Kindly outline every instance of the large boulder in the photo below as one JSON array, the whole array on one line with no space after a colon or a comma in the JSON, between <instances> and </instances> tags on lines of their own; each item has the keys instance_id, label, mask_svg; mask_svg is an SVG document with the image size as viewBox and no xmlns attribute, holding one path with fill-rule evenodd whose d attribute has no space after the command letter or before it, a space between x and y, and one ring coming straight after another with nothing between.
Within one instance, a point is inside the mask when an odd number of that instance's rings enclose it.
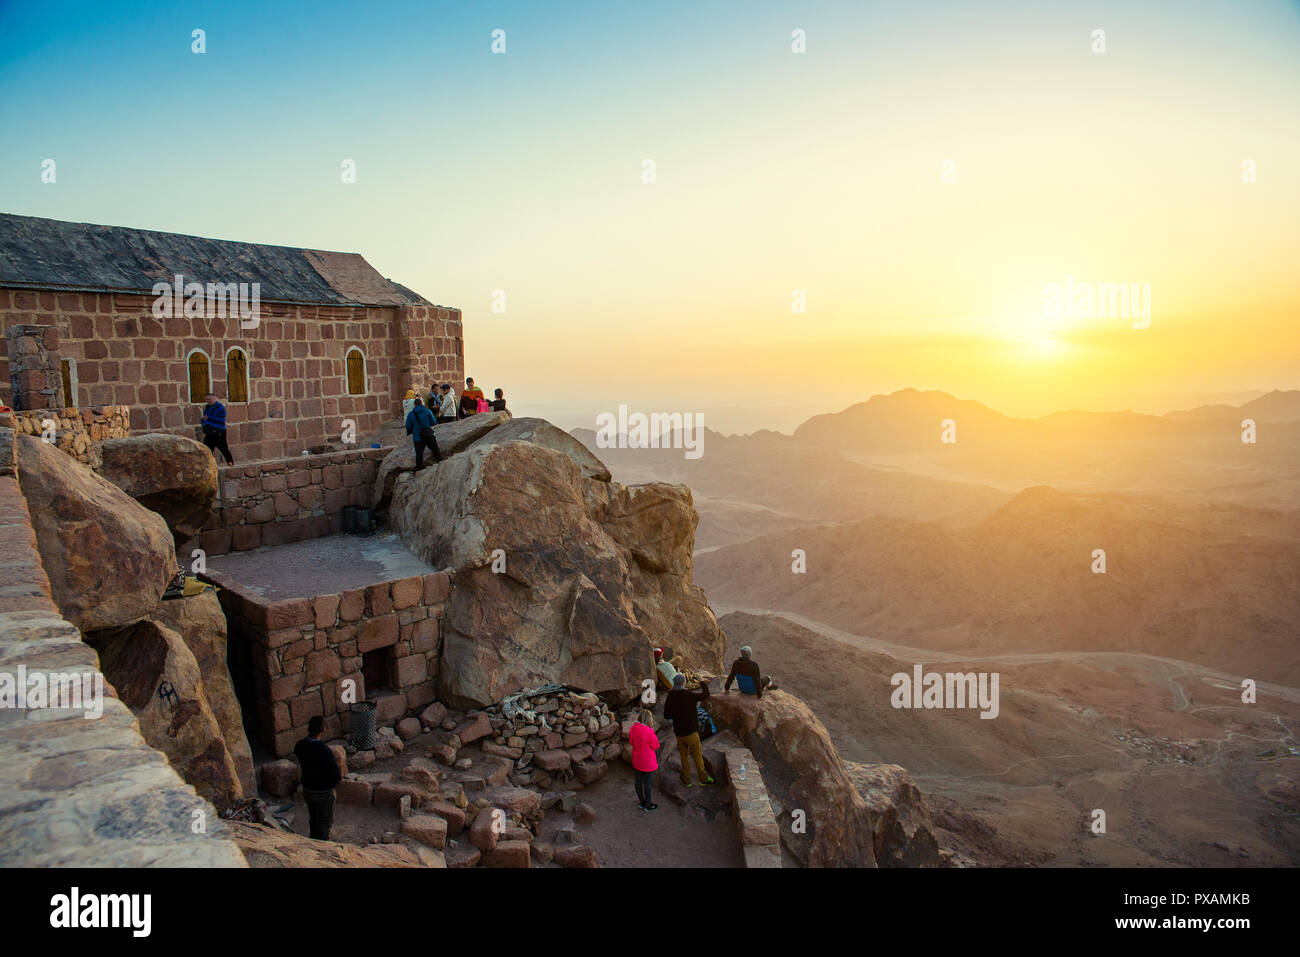
<instances>
[{"instance_id":1,"label":"large boulder","mask_svg":"<svg viewBox=\"0 0 1300 957\"><path fill-rule=\"evenodd\" d=\"M783 847L804 867L877 867L874 839L866 803L855 788L846 767L827 730L804 702L782 691L770 691L761 698L733 693L713 694L703 703L720 727L734 732L755 755L770 796L780 804L778 819ZM806 831L798 834L793 828L798 810L802 810Z\"/></svg>"},{"instance_id":2,"label":"large boulder","mask_svg":"<svg viewBox=\"0 0 1300 957\"><path fill-rule=\"evenodd\" d=\"M434 433L441 455L446 459L466 449L489 432L510 420L512 416L507 412L477 414L468 418L434 425ZM382 461L378 470L373 491L372 508L383 509L390 501L398 476L415 472L415 460L413 443L403 430L402 439ZM425 462L430 461L426 452Z\"/></svg>"},{"instance_id":3,"label":"large boulder","mask_svg":"<svg viewBox=\"0 0 1300 957\"><path fill-rule=\"evenodd\" d=\"M584 476L585 456L515 437L507 441L483 441L423 472L405 476L394 485L389 522L413 551L436 567L454 569L454 583L446 616L439 699L458 707L485 706L523 688L554 681L626 700L640 693L641 680L652 673L652 646L668 640L694 668L720 669L724 641L701 590L689 583L695 516L688 490L666 485L628 487Z\"/></svg>"},{"instance_id":4,"label":"large boulder","mask_svg":"<svg viewBox=\"0 0 1300 957\"><path fill-rule=\"evenodd\" d=\"M583 476L607 483L612 479L609 469L584 445L570 434L538 417L513 418L474 441L470 447L475 447L489 443L498 444L510 441L526 441L566 454L579 468Z\"/></svg>"},{"instance_id":5,"label":"large boulder","mask_svg":"<svg viewBox=\"0 0 1300 957\"><path fill-rule=\"evenodd\" d=\"M215 590L189 598L161 602L151 615L150 620L165 626L180 635L194 657L203 676L206 702L216 719L227 748L233 759L245 795L254 795L256 791L253 758L244 729L241 706L236 696L227 663L227 622Z\"/></svg>"},{"instance_id":6,"label":"large boulder","mask_svg":"<svg viewBox=\"0 0 1300 957\"><path fill-rule=\"evenodd\" d=\"M52 596L62 615L84 632L123 627L145 618L158 604L164 590L177 571L173 537L164 519L82 464L35 436L16 436L19 483L26 498L43 565L50 582Z\"/></svg>"},{"instance_id":7,"label":"large boulder","mask_svg":"<svg viewBox=\"0 0 1300 957\"><path fill-rule=\"evenodd\" d=\"M156 433L105 440L97 443L102 463L98 470L104 477L145 507L162 515L178 543L183 543L198 533L206 521L218 490L218 469L214 456L204 445L187 437Z\"/></svg>"},{"instance_id":8,"label":"large boulder","mask_svg":"<svg viewBox=\"0 0 1300 957\"><path fill-rule=\"evenodd\" d=\"M932 867L945 866L933 831L929 808L909 772L899 765L869 765L846 763L849 779L866 803L877 863L882 867Z\"/></svg>"},{"instance_id":9,"label":"large boulder","mask_svg":"<svg viewBox=\"0 0 1300 957\"><path fill-rule=\"evenodd\" d=\"M220 809L231 807L245 796L237 764L226 745L219 722L209 706L203 672L181 635L156 621L146 620L123 629L86 635L86 641L99 651L102 673L137 719L145 742L165 755L175 770L203 797Z\"/></svg>"}]
</instances>

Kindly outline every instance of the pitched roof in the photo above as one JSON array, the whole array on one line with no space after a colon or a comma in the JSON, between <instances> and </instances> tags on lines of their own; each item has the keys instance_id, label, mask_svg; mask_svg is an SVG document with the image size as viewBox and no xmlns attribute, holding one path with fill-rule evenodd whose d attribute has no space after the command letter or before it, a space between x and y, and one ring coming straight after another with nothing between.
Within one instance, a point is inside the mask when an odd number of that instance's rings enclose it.
<instances>
[{"instance_id":1,"label":"pitched roof","mask_svg":"<svg viewBox=\"0 0 1300 957\"><path fill-rule=\"evenodd\" d=\"M0 213L0 286L77 291L151 293L155 282L171 283L178 274L187 282L260 283L260 301L385 306L428 302L405 287L382 277L361 255L213 239L131 228L77 223Z\"/></svg>"}]
</instances>

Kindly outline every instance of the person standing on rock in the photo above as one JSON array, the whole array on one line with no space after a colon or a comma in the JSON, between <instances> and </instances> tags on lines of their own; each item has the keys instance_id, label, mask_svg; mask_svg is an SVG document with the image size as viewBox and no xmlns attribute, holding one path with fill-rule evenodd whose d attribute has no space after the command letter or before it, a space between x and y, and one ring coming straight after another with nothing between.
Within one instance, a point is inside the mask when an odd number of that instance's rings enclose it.
<instances>
[{"instance_id":1,"label":"person standing on rock","mask_svg":"<svg viewBox=\"0 0 1300 957\"><path fill-rule=\"evenodd\" d=\"M214 457L218 451L225 458L227 465L233 465L233 459L227 444L227 409L218 399L215 393L207 394L201 422L205 446L214 452Z\"/></svg>"},{"instance_id":2,"label":"person standing on rock","mask_svg":"<svg viewBox=\"0 0 1300 957\"><path fill-rule=\"evenodd\" d=\"M653 811L659 806L652 801L653 774L658 768L657 752L661 744L654 730L654 718L651 711L643 709L639 713L637 722L632 725L628 737L632 748L632 763L635 774L635 788L640 808L644 811Z\"/></svg>"},{"instance_id":3,"label":"person standing on rock","mask_svg":"<svg viewBox=\"0 0 1300 957\"><path fill-rule=\"evenodd\" d=\"M492 412L508 411L506 407L506 401L501 387L494 390L494 398L490 404Z\"/></svg>"},{"instance_id":4,"label":"person standing on rock","mask_svg":"<svg viewBox=\"0 0 1300 957\"><path fill-rule=\"evenodd\" d=\"M460 396L460 418L467 418L477 413L479 400L484 399L484 393L475 385L472 377L467 377L465 387Z\"/></svg>"},{"instance_id":5,"label":"person standing on rock","mask_svg":"<svg viewBox=\"0 0 1300 957\"><path fill-rule=\"evenodd\" d=\"M296 744L294 753L300 764L303 794L309 813L311 839L328 840L332 825L335 800L334 788L341 779L341 773L334 755L330 748L319 739L323 731L323 718L317 714L308 721L308 736Z\"/></svg>"},{"instance_id":6,"label":"person standing on rock","mask_svg":"<svg viewBox=\"0 0 1300 957\"><path fill-rule=\"evenodd\" d=\"M664 699L664 716L672 722L681 761L681 779L684 786L692 787L690 767L692 762L695 766L698 780L702 786L714 785L714 780L706 769L700 740L697 707L698 703L709 696L708 680L701 681L701 692L690 692L685 689L685 675L678 673L673 681L673 689Z\"/></svg>"},{"instance_id":7,"label":"person standing on rock","mask_svg":"<svg viewBox=\"0 0 1300 957\"><path fill-rule=\"evenodd\" d=\"M406 416L405 425L407 433L411 435L414 446L416 472L423 468L423 453L426 448L431 452L434 462L441 462L441 456L433 430L435 418L419 397L415 397L412 411Z\"/></svg>"},{"instance_id":8,"label":"person standing on rock","mask_svg":"<svg viewBox=\"0 0 1300 957\"><path fill-rule=\"evenodd\" d=\"M439 423L454 421L457 417L457 398L449 383L443 383L440 388L439 404L434 406L431 397L431 408L436 408L438 413L437 418Z\"/></svg>"}]
</instances>

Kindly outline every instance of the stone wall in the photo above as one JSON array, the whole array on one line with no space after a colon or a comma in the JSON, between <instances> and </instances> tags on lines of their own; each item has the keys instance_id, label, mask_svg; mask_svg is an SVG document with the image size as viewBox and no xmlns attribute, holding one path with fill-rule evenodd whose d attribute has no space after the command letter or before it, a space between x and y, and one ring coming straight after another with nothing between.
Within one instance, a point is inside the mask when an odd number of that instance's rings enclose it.
<instances>
[{"instance_id":1,"label":"stone wall","mask_svg":"<svg viewBox=\"0 0 1300 957\"><path fill-rule=\"evenodd\" d=\"M126 406L107 406L96 408L53 408L42 411L18 412L0 414L0 427L13 429L19 433L40 436L44 433L43 422L50 419L54 421L56 447L91 468L98 470L101 464L100 450L92 444L104 440L131 436L130 411Z\"/></svg>"},{"instance_id":2,"label":"stone wall","mask_svg":"<svg viewBox=\"0 0 1300 957\"><path fill-rule=\"evenodd\" d=\"M308 719L322 714L326 741L350 732L350 701L344 701L345 680L354 682L355 701L376 700L378 724L389 724L435 701L441 641L441 624L452 581L446 571L394 580L329 595L273 601L256 596L220 574L211 572L202 576L218 584L231 635L241 635L251 643L254 690L262 740L278 756L291 755L294 744L305 735ZM366 688L362 673L364 653L383 652L386 689Z\"/></svg>"},{"instance_id":3,"label":"stone wall","mask_svg":"<svg viewBox=\"0 0 1300 957\"><path fill-rule=\"evenodd\" d=\"M343 509L350 505L370 505L378 464L391 449L364 449L310 456L301 456L245 466L222 467L219 471L219 492L211 514L200 535L182 548L183 555L200 546L210 556L321 537L343 531Z\"/></svg>"},{"instance_id":4,"label":"stone wall","mask_svg":"<svg viewBox=\"0 0 1300 957\"><path fill-rule=\"evenodd\" d=\"M23 324L12 324L5 329L5 335L10 403L16 410L42 410L62 406L62 382L59 357L59 330L55 326Z\"/></svg>"},{"instance_id":5,"label":"stone wall","mask_svg":"<svg viewBox=\"0 0 1300 957\"><path fill-rule=\"evenodd\" d=\"M180 778L162 754L145 744L134 716L105 681L102 716L88 719L84 710L0 706L0 866L205 866L244 867L247 863L214 809ZM0 464L0 646L0 673L12 681L21 675L100 675L96 652L82 641L78 629L61 617L52 600L13 460ZM192 833L193 811L206 814L207 833Z\"/></svg>"},{"instance_id":6,"label":"stone wall","mask_svg":"<svg viewBox=\"0 0 1300 957\"><path fill-rule=\"evenodd\" d=\"M189 396L188 355L202 349L210 363L210 386L228 406L228 441L237 462L273 460L339 440L345 419L354 421L357 435L374 434L384 422L399 416L405 389L437 382L464 383L462 317L458 309L427 305L376 307L261 303L259 325L244 330L237 318L153 317L151 295L114 293L73 293L0 288L0 327L41 324L54 327L59 359L69 360L77 384L75 406L130 405L134 431L164 431L195 438L202 415L203 396ZM226 355L236 346L247 353L248 402L228 402ZM364 352L366 377L364 394L348 395L345 355L354 346ZM0 343L0 403L12 403L8 348Z\"/></svg>"},{"instance_id":7,"label":"stone wall","mask_svg":"<svg viewBox=\"0 0 1300 957\"><path fill-rule=\"evenodd\" d=\"M727 751L725 756L727 777L737 824L738 833L747 868L778 868L782 866L779 829L757 761L747 748L735 748Z\"/></svg>"}]
</instances>

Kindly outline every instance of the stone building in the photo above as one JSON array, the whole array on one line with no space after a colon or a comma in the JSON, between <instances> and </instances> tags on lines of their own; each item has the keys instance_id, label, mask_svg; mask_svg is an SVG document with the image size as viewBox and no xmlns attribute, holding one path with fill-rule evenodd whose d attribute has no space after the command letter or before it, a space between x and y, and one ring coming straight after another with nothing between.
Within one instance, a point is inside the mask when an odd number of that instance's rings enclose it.
<instances>
[{"instance_id":1,"label":"stone building","mask_svg":"<svg viewBox=\"0 0 1300 957\"><path fill-rule=\"evenodd\" d=\"M197 438L205 393L215 391L228 408L229 444L238 462L274 459L362 440L399 414L406 389L463 380L462 317L459 309L434 305L406 287L382 277L361 255L200 238L176 234L0 214L0 401L20 410L128 406L133 432L163 431Z\"/></svg>"}]
</instances>

